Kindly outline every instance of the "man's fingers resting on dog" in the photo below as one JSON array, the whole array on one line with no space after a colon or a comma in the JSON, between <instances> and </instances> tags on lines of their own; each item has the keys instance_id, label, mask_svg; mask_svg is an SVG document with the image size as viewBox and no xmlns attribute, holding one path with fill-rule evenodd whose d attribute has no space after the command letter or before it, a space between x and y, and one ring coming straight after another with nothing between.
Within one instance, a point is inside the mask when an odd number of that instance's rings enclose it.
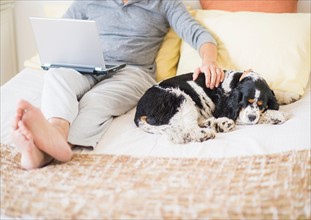
<instances>
[{"instance_id":1,"label":"man's fingers resting on dog","mask_svg":"<svg viewBox=\"0 0 311 220\"><path fill-rule=\"evenodd\" d=\"M196 67L198 68L195 68L193 75L193 81L195 81L198 77L201 72L200 69L200 67Z\"/></svg>"},{"instance_id":2,"label":"man's fingers resting on dog","mask_svg":"<svg viewBox=\"0 0 311 220\"><path fill-rule=\"evenodd\" d=\"M199 74L204 73L205 75L205 83L207 88L213 89L215 86L218 87L220 82L222 82L224 79L224 73L222 69L220 68L215 64L209 64L211 65L206 65L196 68L193 75L193 80L195 80L198 78Z\"/></svg>"},{"instance_id":3,"label":"man's fingers resting on dog","mask_svg":"<svg viewBox=\"0 0 311 220\"><path fill-rule=\"evenodd\" d=\"M218 68L216 70L217 74L216 85L217 88L219 86L220 82L223 82L224 78L224 73L222 69Z\"/></svg>"},{"instance_id":4,"label":"man's fingers resting on dog","mask_svg":"<svg viewBox=\"0 0 311 220\"><path fill-rule=\"evenodd\" d=\"M218 72L217 74L217 69L211 68L210 71L210 77L211 75L210 79L210 83L209 85L210 89L213 89L216 85L217 84L218 84L217 80L218 76L217 78Z\"/></svg>"}]
</instances>

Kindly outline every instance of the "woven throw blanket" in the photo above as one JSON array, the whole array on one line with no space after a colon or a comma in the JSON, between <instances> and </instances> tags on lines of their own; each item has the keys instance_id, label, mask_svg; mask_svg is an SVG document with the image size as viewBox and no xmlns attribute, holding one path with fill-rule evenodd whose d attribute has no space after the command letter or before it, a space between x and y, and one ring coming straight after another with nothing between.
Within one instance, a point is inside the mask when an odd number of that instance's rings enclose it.
<instances>
[{"instance_id":1,"label":"woven throw blanket","mask_svg":"<svg viewBox=\"0 0 311 220\"><path fill-rule=\"evenodd\" d=\"M75 154L70 162L64 164L54 163L41 169L26 171L19 167L20 156L11 146L1 145L1 216L43 219L310 219L311 171L310 150L296 151L269 155L216 159L204 159L158 158L151 157L137 158L129 156L123 156L91 154Z\"/></svg>"}]
</instances>

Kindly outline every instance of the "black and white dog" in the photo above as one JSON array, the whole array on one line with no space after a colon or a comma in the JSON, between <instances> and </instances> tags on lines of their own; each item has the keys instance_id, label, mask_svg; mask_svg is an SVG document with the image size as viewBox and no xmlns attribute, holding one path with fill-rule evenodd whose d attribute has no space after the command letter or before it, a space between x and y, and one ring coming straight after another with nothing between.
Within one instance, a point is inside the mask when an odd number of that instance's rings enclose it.
<instances>
[{"instance_id":1,"label":"black and white dog","mask_svg":"<svg viewBox=\"0 0 311 220\"><path fill-rule=\"evenodd\" d=\"M215 137L216 132L227 132L233 129L236 124L254 124L258 123L269 124L280 124L286 121L287 117L285 113L278 111L279 107L274 93L269 87L265 80L258 74L252 71L244 72L225 70L225 78L218 88L210 89L205 87L205 75L201 73L196 81L192 81L192 73L176 76L163 81L159 84L152 87L142 96L138 103L134 121L137 126L150 133L161 134L167 134L174 143L185 143L193 141L201 142Z\"/></svg>"}]
</instances>

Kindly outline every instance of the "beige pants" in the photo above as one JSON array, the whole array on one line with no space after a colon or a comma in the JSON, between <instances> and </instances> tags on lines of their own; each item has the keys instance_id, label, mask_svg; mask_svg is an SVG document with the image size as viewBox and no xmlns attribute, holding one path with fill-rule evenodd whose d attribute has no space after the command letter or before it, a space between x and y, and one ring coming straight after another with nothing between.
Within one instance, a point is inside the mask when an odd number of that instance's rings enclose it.
<instances>
[{"instance_id":1,"label":"beige pants","mask_svg":"<svg viewBox=\"0 0 311 220\"><path fill-rule=\"evenodd\" d=\"M155 84L155 81L151 74L139 68L131 66L127 66L111 77L107 78L100 76L83 75L71 69L62 68L49 70L46 76L42 96L42 103L41 108L43 113L47 119L54 117L67 120L70 124L68 142L74 145L87 146L95 147L100 140L102 136L109 127L112 121L113 117L122 115L134 107L135 107L139 99L149 87Z\"/></svg>"}]
</instances>

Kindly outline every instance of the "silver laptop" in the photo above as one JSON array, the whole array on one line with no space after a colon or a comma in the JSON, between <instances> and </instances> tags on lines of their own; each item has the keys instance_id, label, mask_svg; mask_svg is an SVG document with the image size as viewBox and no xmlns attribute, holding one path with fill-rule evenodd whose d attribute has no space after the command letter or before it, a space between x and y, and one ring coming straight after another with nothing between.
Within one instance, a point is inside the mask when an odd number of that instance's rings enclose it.
<instances>
[{"instance_id":1,"label":"silver laptop","mask_svg":"<svg viewBox=\"0 0 311 220\"><path fill-rule=\"evenodd\" d=\"M31 22L38 50L42 68L46 70L53 68L63 67L72 68L83 74L91 74L100 75L113 73L125 66L125 64L117 65L105 65L102 47L100 42L98 30L95 21L88 20L84 20L52 18L42 18L30 17Z\"/></svg>"}]
</instances>

